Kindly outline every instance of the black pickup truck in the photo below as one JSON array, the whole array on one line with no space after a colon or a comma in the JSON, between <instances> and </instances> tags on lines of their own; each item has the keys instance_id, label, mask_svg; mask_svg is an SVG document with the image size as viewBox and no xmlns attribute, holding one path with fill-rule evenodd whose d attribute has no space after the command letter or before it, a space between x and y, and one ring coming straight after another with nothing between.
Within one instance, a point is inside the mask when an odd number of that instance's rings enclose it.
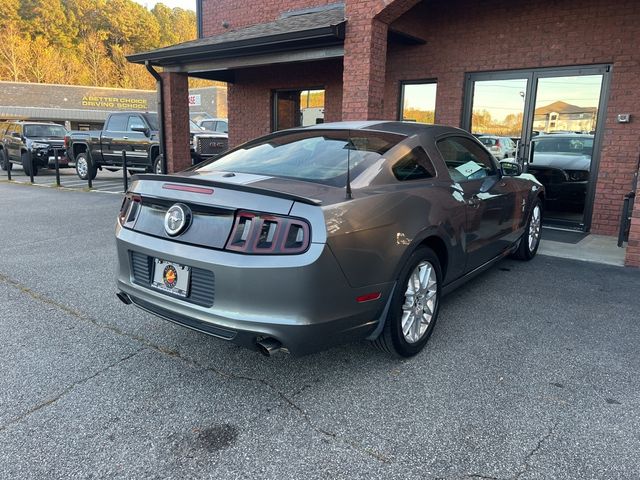
<instances>
[{"instance_id":1,"label":"black pickup truck","mask_svg":"<svg viewBox=\"0 0 640 480\"><path fill-rule=\"evenodd\" d=\"M126 152L128 170L140 172L162 173L162 160L160 155L157 114L152 112L120 112L111 114L107 117L103 131L90 131L72 132L65 137L65 145L70 162L75 165L78 176L82 179L95 178L98 170L106 169L114 171L122 168L122 151ZM227 135L199 130L191 133L191 145L192 162L195 163L227 151L228 144Z\"/></svg>"}]
</instances>

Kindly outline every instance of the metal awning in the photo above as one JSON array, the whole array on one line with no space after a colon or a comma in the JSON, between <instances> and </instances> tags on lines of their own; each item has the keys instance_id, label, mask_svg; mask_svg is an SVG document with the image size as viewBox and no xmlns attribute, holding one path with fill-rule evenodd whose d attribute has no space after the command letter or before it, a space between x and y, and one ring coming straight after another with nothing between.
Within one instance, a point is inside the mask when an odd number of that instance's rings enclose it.
<instances>
[{"instance_id":1,"label":"metal awning","mask_svg":"<svg viewBox=\"0 0 640 480\"><path fill-rule=\"evenodd\" d=\"M162 67L168 71L179 71L204 78L232 81L234 69L268 64L326 59L344 56L343 46L345 33L344 7L341 3L304 11L287 13L277 20L223 33L217 36L207 37L159 49L127 56L128 60L133 63L149 64Z\"/></svg>"},{"instance_id":2,"label":"metal awning","mask_svg":"<svg viewBox=\"0 0 640 480\"><path fill-rule=\"evenodd\" d=\"M83 122L95 122L97 123L104 122L109 112L105 111L85 109L72 109L52 108L30 107L5 106L0 105L0 119L51 120L58 120L62 119L70 121Z\"/></svg>"}]
</instances>

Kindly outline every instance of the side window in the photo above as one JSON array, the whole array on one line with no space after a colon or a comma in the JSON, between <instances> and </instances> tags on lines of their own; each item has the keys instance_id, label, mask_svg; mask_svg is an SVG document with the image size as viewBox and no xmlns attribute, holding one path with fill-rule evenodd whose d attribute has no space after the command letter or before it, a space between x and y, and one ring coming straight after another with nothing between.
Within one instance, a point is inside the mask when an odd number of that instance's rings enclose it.
<instances>
[{"instance_id":1,"label":"side window","mask_svg":"<svg viewBox=\"0 0 640 480\"><path fill-rule=\"evenodd\" d=\"M127 131L133 131L133 128L146 128L146 127L143 121L140 117L136 115L133 115L128 117Z\"/></svg>"},{"instance_id":2,"label":"side window","mask_svg":"<svg viewBox=\"0 0 640 480\"><path fill-rule=\"evenodd\" d=\"M437 147L447 167L452 179L457 182L477 179L496 174L496 168L490 154L471 139L464 137L448 137L437 142Z\"/></svg>"},{"instance_id":3,"label":"side window","mask_svg":"<svg viewBox=\"0 0 640 480\"><path fill-rule=\"evenodd\" d=\"M228 123L224 121L220 121L216 122L216 129L215 129L217 132L228 133Z\"/></svg>"},{"instance_id":4,"label":"side window","mask_svg":"<svg viewBox=\"0 0 640 480\"><path fill-rule=\"evenodd\" d=\"M398 180L403 181L423 179L431 178L435 176L435 169L431 161L422 147L416 147L406 155L396 162L392 168L394 175Z\"/></svg>"},{"instance_id":5,"label":"side window","mask_svg":"<svg viewBox=\"0 0 640 480\"><path fill-rule=\"evenodd\" d=\"M200 124L200 126L204 129L209 130L213 130L215 127L215 121L202 121Z\"/></svg>"},{"instance_id":6,"label":"side window","mask_svg":"<svg viewBox=\"0 0 640 480\"><path fill-rule=\"evenodd\" d=\"M437 83L430 81L424 82L403 82L401 85L400 116L400 120L425 123L431 124L435 123L435 113L436 101Z\"/></svg>"},{"instance_id":7,"label":"side window","mask_svg":"<svg viewBox=\"0 0 640 480\"><path fill-rule=\"evenodd\" d=\"M127 121L127 115L111 115L106 126L105 125L105 130L109 131L118 132L122 132L126 131Z\"/></svg>"}]
</instances>

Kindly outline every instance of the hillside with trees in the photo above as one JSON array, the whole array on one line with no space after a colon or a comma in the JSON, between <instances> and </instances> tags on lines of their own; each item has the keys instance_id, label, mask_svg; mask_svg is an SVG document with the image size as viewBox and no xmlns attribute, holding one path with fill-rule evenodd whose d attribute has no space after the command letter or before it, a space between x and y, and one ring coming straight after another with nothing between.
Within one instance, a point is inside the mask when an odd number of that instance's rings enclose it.
<instances>
[{"instance_id":1,"label":"hillside with trees","mask_svg":"<svg viewBox=\"0 0 640 480\"><path fill-rule=\"evenodd\" d=\"M179 8L171 9L160 3L150 10L130 0L0 0L0 80L13 81L144 89L155 89L155 82L143 66L130 64L124 57L128 54L157 48L190 40L196 38L196 12Z\"/></svg>"}]
</instances>

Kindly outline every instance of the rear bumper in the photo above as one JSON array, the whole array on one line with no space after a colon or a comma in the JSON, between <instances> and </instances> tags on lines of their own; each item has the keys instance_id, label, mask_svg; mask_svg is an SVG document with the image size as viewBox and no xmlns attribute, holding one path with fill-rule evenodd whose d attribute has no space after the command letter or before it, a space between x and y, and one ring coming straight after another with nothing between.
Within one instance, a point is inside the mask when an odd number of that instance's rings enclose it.
<instances>
[{"instance_id":1,"label":"rear bumper","mask_svg":"<svg viewBox=\"0 0 640 480\"><path fill-rule=\"evenodd\" d=\"M391 290L391 284L376 285L355 289L349 286L332 253L325 244L313 244L305 254L289 256L252 256L183 245L117 227L117 240L119 266L117 284L118 290L126 294L136 306L170 321L249 348L255 348L257 339L273 337L294 355L306 354L338 344L365 338L374 330ZM191 301L168 295L148 285L142 285L134 280L131 261L131 251L212 272L215 278L213 306L199 305ZM355 298L373 291L381 291L381 298L372 302L358 303Z\"/></svg>"}]
</instances>

